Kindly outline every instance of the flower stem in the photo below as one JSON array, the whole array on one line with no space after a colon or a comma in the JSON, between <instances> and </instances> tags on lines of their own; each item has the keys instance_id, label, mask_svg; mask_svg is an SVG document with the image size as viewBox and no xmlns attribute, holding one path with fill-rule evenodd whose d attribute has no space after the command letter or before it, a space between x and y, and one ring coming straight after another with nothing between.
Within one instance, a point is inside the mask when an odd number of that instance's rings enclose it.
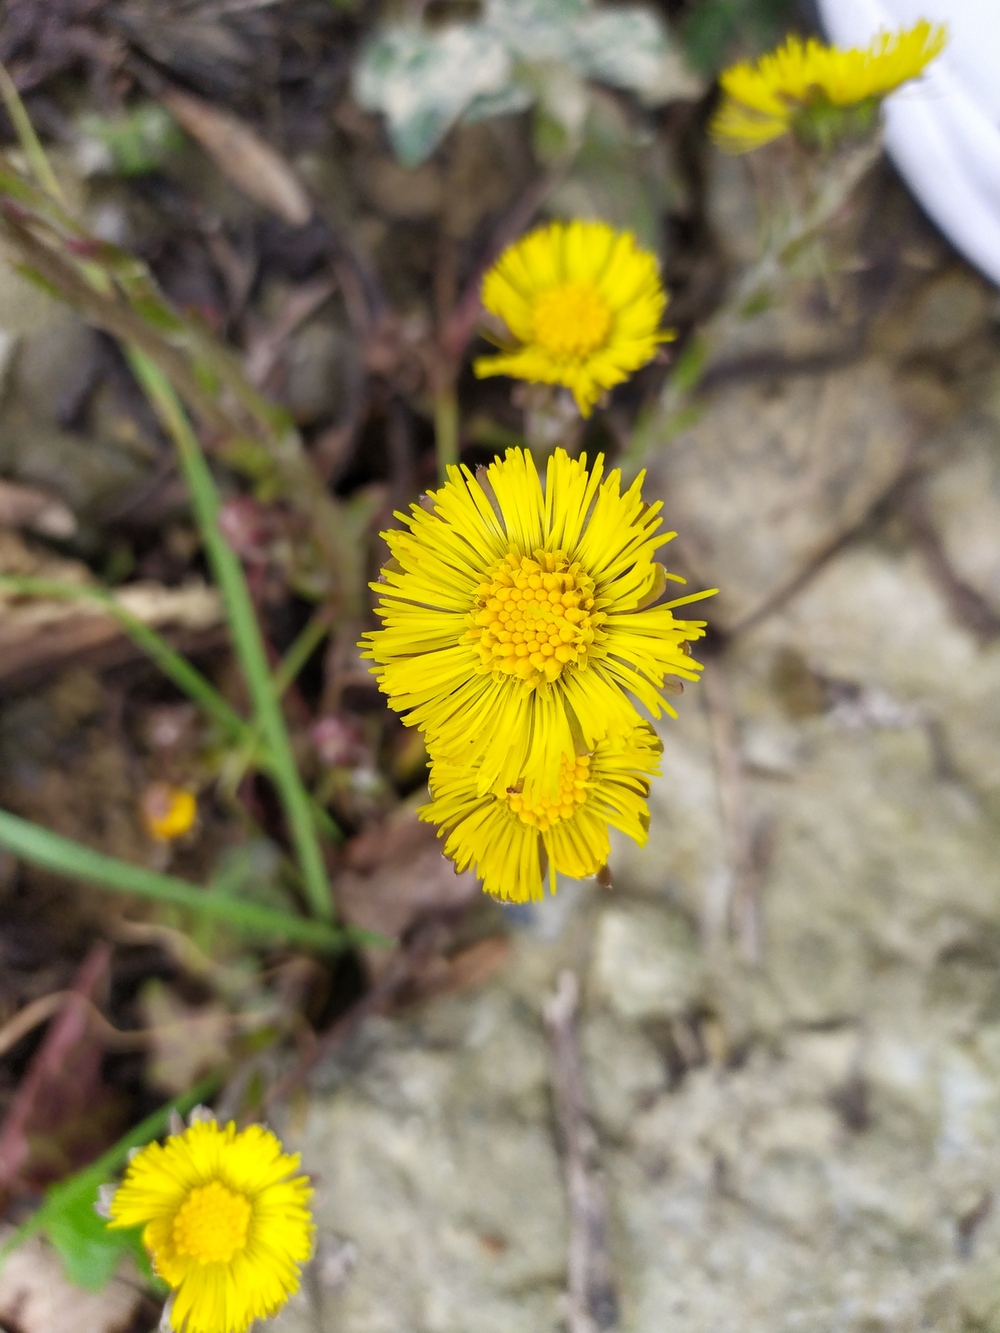
<instances>
[{"instance_id":1,"label":"flower stem","mask_svg":"<svg viewBox=\"0 0 1000 1333\"><path fill-rule=\"evenodd\" d=\"M459 464L459 423L458 402L454 382L449 382L446 386L438 389L434 397L434 427L439 479L443 484L447 479L447 468Z\"/></svg>"},{"instance_id":2,"label":"flower stem","mask_svg":"<svg viewBox=\"0 0 1000 1333\"><path fill-rule=\"evenodd\" d=\"M634 476L655 444L663 445L691 423L693 398L716 352L724 345L743 321L769 304L785 270L803 248L816 238L844 206L857 185L882 153L881 135L875 137L829 164L813 199L779 228L759 259L744 272L720 307L697 332L693 341L681 356L651 412L637 426L623 460L623 469Z\"/></svg>"}]
</instances>

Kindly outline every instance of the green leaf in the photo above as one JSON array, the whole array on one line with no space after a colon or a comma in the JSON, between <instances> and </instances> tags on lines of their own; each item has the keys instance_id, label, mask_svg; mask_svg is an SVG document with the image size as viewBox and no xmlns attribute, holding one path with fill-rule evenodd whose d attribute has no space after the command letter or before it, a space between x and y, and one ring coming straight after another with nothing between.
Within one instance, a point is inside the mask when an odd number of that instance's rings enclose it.
<instances>
[{"instance_id":1,"label":"green leaf","mask_svg":"<svg viewBox=\"0 0 1000 1333\"><path fill-rule=\"evenodd\" d=\"M102 1289L114 1275L123 1256L131 1253L142 1265L149 1266L141 1242L141 1229L111 1230L95 1210L97 1187L90 1181L83 1181L83 1189L76 1183L49 1191L47 1200L51 1207L44 1229L50 1241L60 1256L67 1278L77 1285L93 1291Z\"/></svg>"},{"instance_id":2,"label":"green leaf","mask_svg":"<svg viewBox=\"0 0 1000 1333\"><path fill-rule=\"evenodd\" d=\"M354 92L363 109L384 113L395 154L404 165L415 167L428 158L457 119L477 97L496 95L508 86L513 64L501 41L481 25L454 23L434 32L412 25L399 25L382 30L365 48L355 74Z\"/></svg>"},{"instance_id":3,"label":"green leaf","mask_svg":"<svg viewBox=\"0 0 1000 1333\"><path fill-rule=\"evenodd\" d=\"M649 103L700 95L701 86L688 69L662 21L648 9L637 6L591 7L587 0L486 0L481 20L431 28L408 22L385 27L365 46L355 73L354 93L362 108L384 114L395 153L404 165L415 166L428 158L458 118L474 121L525 110L535 98L558 100L558 84L591 78L636 92Z\"/></svg>"},{"instance_id":4,"label":"green leaf","mask_svg":"<svg viewBox=\"0 0 1000 1333\"><path fill-rule=\"evenodd\" d=\"M702 0L682 25L681 38L688 58L695 69L706 75L713 75L731 58L732 48L738 47L740 55L755 54L777 43L796 18L795 0Z\"/></svg>"},{"instance_id":5,"label":"green leaf","mask_svg":"<svg viewBox=\"0 0 1000 1333\"><path fill-rule=\"evenodd\" d=\"M606 84L636 92L649 104L655 105L673 100L691 100L701 95L702 85L689 69L672 41L664 25L650 10L624 6L598 10L580 19L575 28L578 50L575 63L590 77Z\"/></svg>"},{"instance_id":6,"label":"green leaf","mask_svg":"<svg viewBox=\"0 0 1000 1333\"><path fill-rule=\"evenodd\" d=\"M176 123L164 107L155 103L145 103L122 116L87 115L81 121L81 130L104 145L107 150L114 170L122 176L136 176L156 171L185 148L185 139Z\"/></svg>"}]
</instances>

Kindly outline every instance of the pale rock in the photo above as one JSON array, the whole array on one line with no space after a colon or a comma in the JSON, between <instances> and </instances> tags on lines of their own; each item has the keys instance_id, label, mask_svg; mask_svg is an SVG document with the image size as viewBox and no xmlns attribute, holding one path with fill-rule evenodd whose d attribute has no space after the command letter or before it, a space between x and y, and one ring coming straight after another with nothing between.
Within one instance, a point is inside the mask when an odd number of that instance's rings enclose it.
<instances>
[{"instance_id":1,"label":"pale rock","mask_svg":"<svg viewBox=\"0 0 1000 1333\"><path fill-rule=\"evenodd\" d=\"M661 901L665 898L678 902L693 919L702 913L704 883L718 881L728 874L711 738L699 685L690 685L684 697L677 701L678 719L665 719L657 727L664 746L661 762L661 775L652 780L649 798L650 826L648 841L643 849L630 839L612 832L612 853L610 864L616 886L626 891Z\"/></svg>"},{"instance_id":2,"label":"pale rock","mask_svg":"<svg viewBox=\"0 0 1000 1333\"><path fill-rule=\"evenodd\" d=\"M650 470L650 492L669 498L668 512L694 585L721 588L703 610L712 623L731 629L793 584L802 570L860 523L900 474L911 451L911 432L895 401L892 374L884 364L873 361L825 375L804 375L766 382L737 380L707 391L701 419L658 451Z\"/></svg>"},{"instance_id":3,"label":"pale rock","mask_svg":"<svg viewBox=\"0 0 1000 1333\"><path fill-rule=\"evenodd\" d=\"M591 978L594 989L622 1019L637 1021L678 1017L696 1002L702 991L704 972L695 937L687 921L677 913L642 904L605 910L597 922Z\"/></svg>"},{"instance_id":4,"label":"pale rock","mask_svg":"<svg viewBox=\"0 0 1000 1333\"><path fill-rule=\"evenodd\" d=\"M667 1074L665 1061L649 1039L631 1025L600 1011L584 1024L581 1036L582 1050L585 1058L591 1111L597 1123L606 1132L617 1137L625 1135L641 1109L665 1089Z\"/></svg>"},{"instance_id":5,"label":"pale rock","mask_svg":"<svg viewBox=\"0 0 1000 1333\"><path fill-rule=\"evenodd\" d=\"M874 340L880 352L900 358L948 353L987 331L991 326L995 296L988 284L967 267L956 265L935 275L920 287L908 301L890 310L876 326Z\"/></svg>"},{"instance_id":6,"label":"pale rock","mask_svg":"<svg viewBox=\"0 0 1000 1333\"><path fill-rule=\"evenodd\" d=\"M1000 434L995 429L974 431L957 457L931 475L924 484L924 492L930 516L952 567L960 578L994 606L1000 615Z\"/></svg>"}]
</instances>

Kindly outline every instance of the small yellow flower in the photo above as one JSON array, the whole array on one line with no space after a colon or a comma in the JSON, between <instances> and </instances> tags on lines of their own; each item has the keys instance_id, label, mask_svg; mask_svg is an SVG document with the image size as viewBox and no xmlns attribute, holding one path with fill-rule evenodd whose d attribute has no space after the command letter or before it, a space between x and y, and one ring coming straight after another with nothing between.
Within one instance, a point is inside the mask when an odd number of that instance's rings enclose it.
<instances>
[{"instance_id":1,"label":"small yellow flower","mask_svg":"<svg viewBox=\"0 0 1000 1333\"><path fill-rule=\"evenodd\" d=\"M143 1227L143 1240L157 1274L173 1289L168 1326L180 1333L244 1333L255 1319L271 1317L298 1288L300 1266L310 1257L313 1227L308 1204L312 1191L305 1176L297 1175L299 1156L285 1154L276 1135L257 1125L238 1132L232 1121L223 1128L210 1118L201 1118L183 1132L143 1148L130 1162L123 1182L109 1202L110 1228Z\"/></svg>"},{"instance_id":2,"label":"small yellow flower","mask_svg":"<svg viewBox=\"0 0 1000 1333\"><path fill-rule=\"evenodd\" d=\"M620 741L601 740L592 754L562 759L559 791L552 797L533 798L520 789L479 793L476 770L440 761L433 763L430 779L431 802L418 812L422 820L440 825L439 836L445 838L444 852L461 872L473 866L486 892L498 898L516 902L541 899L546 870L554 893L556 872L578 878L593 875L606 864L610 849L608 824L644 845L647 835L649 778L657 772L662 745L652 728L643 722Z\"/></svg>"},{"instance_id":3,"label":"small yellow flower","mask_svg":"<svg viewBox=\"0 0 1000 1333\"><path fill-rule=\"evenodd\" d=\"M675 336L659 327L666 301L655 256L637 246L634 236L599 222L574 221L568 224L556 222L535 230L505 250L483 280L482 305L502 322L511 335L510 345L503 345L499 354L476 359L474 370L478 377L505 375L531 382L566 386L572 391L582 416L588 416L603 393L626 379L654 356L660 344Z\"/></svg>"},{"instance_id":4,"label":"small yellow flower","mask_svg":"<svg viewBox=\"0 0 1000 1333\"><path fill-rule=\"evenodd\" d=\"M140 811L143 823L149 835L158 841L171 841L183 836L194 826L197 818L197 800L189 789L177 787L165 782L156 782L149 785L143 793L140 803Z\"/></svg>"},{"instance_id":5,"label":"small yellow flower","mask_svg":"<svg viewBox=\"0 0 1000 1333\"><path fill-rule=\"evenodd\" d=\"M673 711L663 696L668 676L696 680L701 666L687 655L686 643L702 637L704 622L674 619L673 609L711 594L703 591L655 605L669 581L685 582L656 562L657 551L676 534L661 532L660 503L644 504L641 495L642 475L622 494L619 470L604 478L602 456L591 467L558 449L548 461L544 492L530 453L514 448L475 476L466 468L450 467L447 482L400 518L408 527L383 533L393 556L376 585L382 628L367 633L362 644L391 706L424 731L432 757L476 769L480 793L523 785L528 794L553 796L559 789L563 761L593 750L600 739L624 737L641 719L631 695L655 717Z\"/></svg>"},{"instance_id":6,"label":"small yellow flower","mask_svg":"<svg viewBox=\"0 0 1000 1333\"><path fill-rule=\"evenodd\" d=\"M725 96L711 124L711 135L725 150L741 154L794 130L812 143L873 122L882 98L918 75L942 51L947 39L946 27L921 20L912 29L880 34L868 47L844 50L810 38L805 42L793 35L780 47L754 63L744 62L728 67L719 78ZM851 108L855 115L843 116Z\"/></svg>"}]
</instances>

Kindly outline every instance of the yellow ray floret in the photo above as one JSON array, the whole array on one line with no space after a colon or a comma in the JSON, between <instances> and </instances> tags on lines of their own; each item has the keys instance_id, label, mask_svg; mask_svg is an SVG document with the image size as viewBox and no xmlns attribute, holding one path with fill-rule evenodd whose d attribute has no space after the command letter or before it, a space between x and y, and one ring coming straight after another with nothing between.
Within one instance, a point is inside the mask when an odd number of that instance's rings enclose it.
<instances>
[{"instance_id":1,"label":"yellow ray floret","mask_svg":"<svg viewBox=\"0 0 1000 1333\"><path fill-rule=\"evenodd\" d=\"M518 902L541 899L546 869L554 892L556 872L579 878L594 874L606 864L610 850L608 826L616 827L643 845L647 835L649 778L658 771L661 743L649 724L640 724L619 740L601 740L592 753L562 760L559 789L552 797L532 798L519 788L480 794L476 770L439 761L432 764L430 783L432 801L418 812L423 820L440 825L439 835L445 839L444 851L460 872L473 867L486 892L498 898Z\"/></svg>"},{"instance_id":2,"label":"yellow ray floret","mask_svg":"<svg viewBox=\"0 0 1000 1333\"><path fill-rule=\"evenodd\" d=\"M180 1333L244 1333L255 1319L271 1317L298 1288L300 1266L309 1258L314 1230L308 1205L312 1192L306 1177L297 1174L299 1157L285 1154L276 1135L257 1125L238 1132L232 1122L222 1128L212 1119L201 1119L179 1134L145 1147L131 1160L125 1178L108 1205L111 1228L143 1226L143 1240L157 1274L172 1288L169 1325Z\"/></svg>"},{"instance_id":3,"label":"yellow ray floret","mask_svg":"<svg viewBox=\"0 0 1000 1333\"><path fill-rule=\"evenodd\" d=\"M841 49L810 38L804 42L792 34L782 46L753 63L743 62L727 68L719 78L725 96L711 124L712 137L730 152L747 152L792 130L801 118L824 108L875 107L880 100L906 82L916 78L942 50L948 37L945 27L921 20L912 29L880 34L867 48Z\"/></svg>"},{"instance_id":4,"label":"yellow ray floret","mask_svg":"<svg viewBox=\"0 0 1000 1333\"><path fill-rule=\"evenodd\" d=\"M659 327L666 301L655 256L639 247L632 235L599 222L572 221L540 227L509 247L484 277L482 305L504 325L511 339L497 355L478 358L473 367L479 377L505 375L531 382L565 386L572 391L582 416L588 416L603 393L625 380L654 356L660 344L675 336Z\"/></svg>"},{"instance_id":5,"label":"yellow ray floret","mask_svg":"<svg viewBox=\"0 0 1000 1333\"><path fill-rule=\"evenodd\" d=\"M686 643L702 637L704 621L675 620L673 609L711 594L697 593L654 605L669 581L684 583L656 562L657 551L676 534L661 532L660 502L647 506L641 498L642 475L622 494L619 470L604 477L601 456L589 470L585 456L576 461L560 449L549 459L544 490L529 452L514 448L475 476L466 468L450 468L447 483L399 517L407 528L383 533L393 556L376 585L382 628L367 633L361 646L393 708L423 730L434 758L477 768L479 791L518 786L550 796L558 789L563 759L591 751L603 737L622 738L640 721L635 700L657 717L671 710L663 691L679 692L667 677L696 680L701 666L687 654Z\"/></svg>"}]
</instances>

